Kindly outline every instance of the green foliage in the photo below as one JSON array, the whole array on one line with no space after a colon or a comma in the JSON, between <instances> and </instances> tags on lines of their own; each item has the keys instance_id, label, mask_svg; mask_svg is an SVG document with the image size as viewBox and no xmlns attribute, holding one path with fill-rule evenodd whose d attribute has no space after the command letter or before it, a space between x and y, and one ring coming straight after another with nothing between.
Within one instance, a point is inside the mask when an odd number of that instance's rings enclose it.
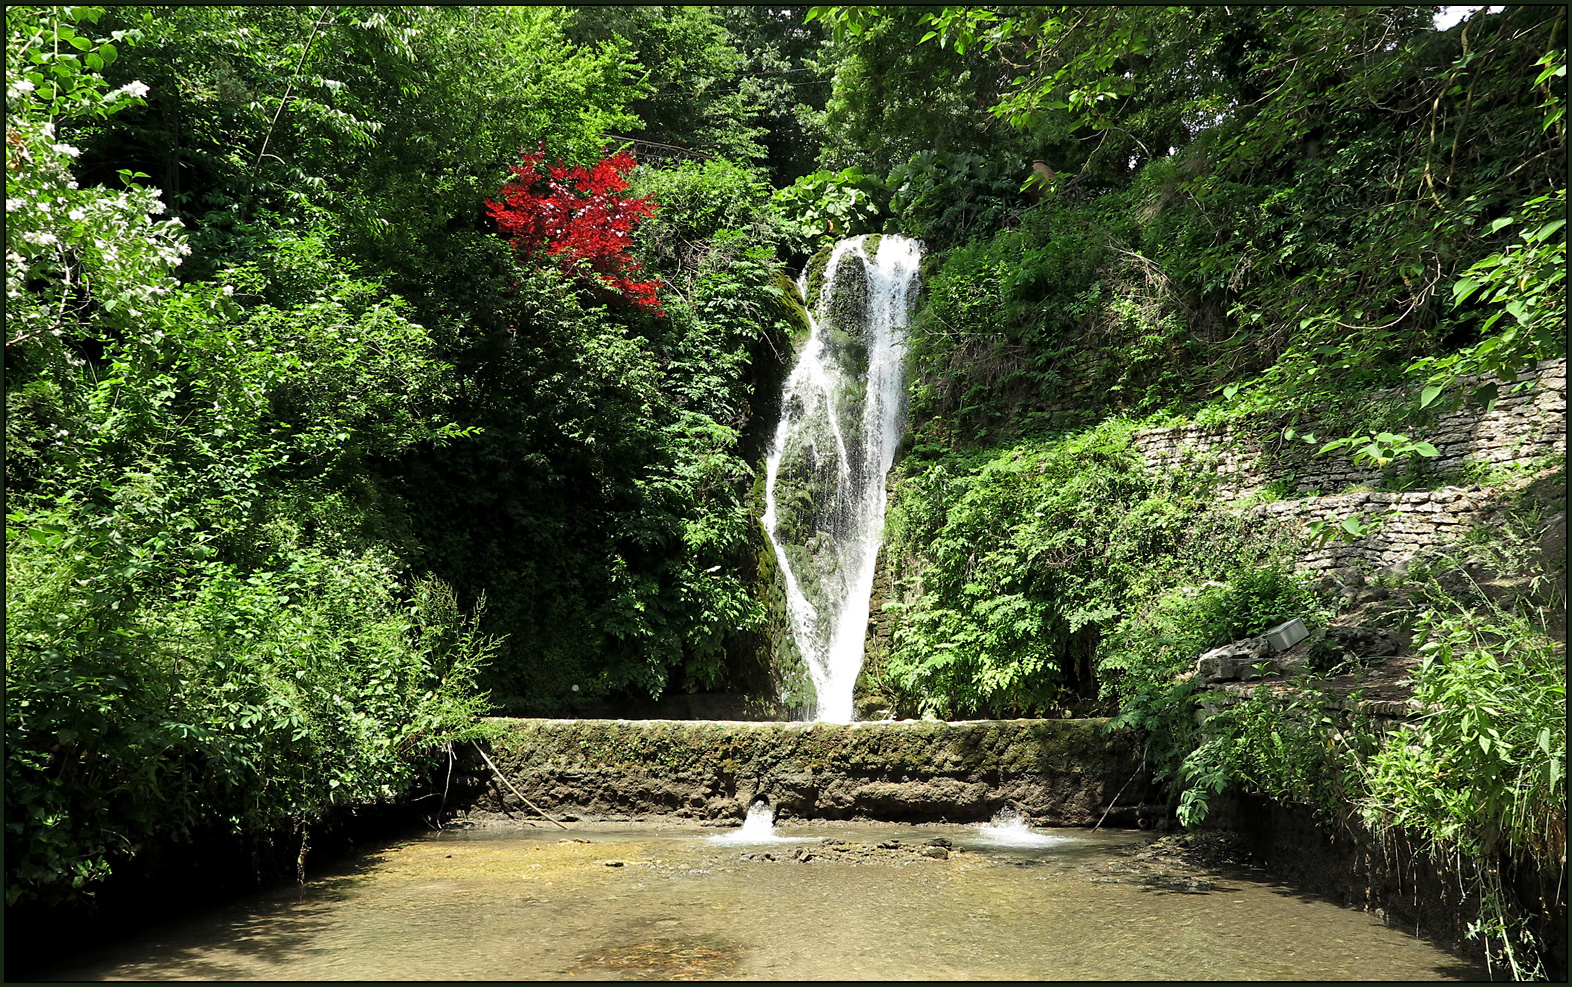
<instances>
[{"instance_id":1,"label":"green foliage","mask_svg":"<svg viewBox=\"0 0 1572 987\"><path fill-rule=\"evenodd\" d=\"M1464 375L1493 376L1513 384L1522 368L1566 350L1565 276L1566 189L1562 188L1524 203L1515 215L1493 221L1490 232L1519 223L1521 240L1473 264L1453 286L1453 305L1462 306L1471 302L1497 307L1480 326L1480 333L1488 333L1509 314L1513 321L1485 339L1450 356L1419 358L1408 368L1408 374L1430 374L1419 401L1422 407L1432 404L1448 386ZM1471 399L1488 407L1493 405L1498 390L1496 384L1487 381L1472 388Z\"/></svg>"},{"instance_id":2,"label":"green foliage","mask_svg":"<svg viewBox=\"0 0 1572 987\"><path fill-rule=\"evenodd\" d=\"M1067 660L1070 643L1117 615L1120 588L1110 571L1118 556L1104 549L1123 512L1138 503L1147 483L1144 467L1128 446L1128 428L1113 427L1057 444L1022 446L995 455L937 462L919 469L903 469L899 495L888 511L888 539L893 552L916 561L899 604L888 673L903 688L921 697L922 710L949 718L979 709L995 714L1039 709L1054 700L1075 666Z\"/></svg>"},{"instance_id":3,"label":"green foliage","mask_svg":"<svg viewBox=\"0 0 1572 987\"><path fill-rule=\"evenodd\" d=\"M1505 966L1515 980L1543 976L1538 951L1543 948L1526 923L1517 894L1503 884L1503 871L1520 862L1533 868L1558 867L1566 846L1566 681L1564 660L1543 633L1519 617L1487 609L1481 612L1428 611L1416 625L1423 658L1413 680L1420 716L1384 733L1352 714L1340 712L1312 682L1297 682L1283 695L1263 685L1244 700L1212 706L1174 775L1180 821L1186 826L1198 825L1206 816L1211 797L1233 785L1280 801L1311 806L1330 823L1356 809L1371 830L1404 832L1434 857L1447 858L1468 875L1481 906L1470 934L1483 940L1488 962ZM1150 720L1126 713L1121 719L1151 731Z\"/></svg>"},{"instance_id":4,"label":"green foliage","mask_svg":"<svg viewBox=\"0 0 1572 987\"><path fill-rule=\"evenodd\" d=\"M1179 664L1146 658L1121 685L1121 711L1113 725L1135 728L1145 740L1148 761L1173 794L1180 822L1189 827L1204 822L1214 797L1233 786L1280 802L1307 805L1331 826L1357 810L1372 831L1403 833L1434 857L1450 859L1478 896L1481 913L1470 934L1483 939L1488 961L1505 966L1517 980L1541 975L1539 949L1519 896L1503 883L1512 866L1555 869L1565 853L1566 664L1555 643L1524 617L1475 597L1459 597L1432 582L1427 591L1436 607L1422 614L1415 628L1422 661L1415 673L1413 701L1420 715L1383 731L1309 678L1258 686L1244 699L1218 692L1198 693L1190 676L1172 677ZM1184 654L1203 641L1222 640L1243 624L1208 637L1196 629L1217 611L1200 603L1200 594L1182 593L1163 599L1153 615L1140 618L1147 633L1177 624L1192 628ZM1487 545L1502 573L1538 568L1547 562L1531 553L1517 558L1517 540ZM1536 595L1519 601L1520 609L1532 609L1544 600Z\"/></svg>"},{"instance_id":5,"label":"green foliage","mask_svg":"<svg viewBox=\"0 0 1572 987\"><path fill-rule=\"evenodd\" d=\"M883 181L852 166L839 172L820 171L800 177L791 185L776 191L772 200L786 251L793 256L806 256L843 238L879 231L882 227L881 216L887 204L888 194Z\"/></svg>"},{"instance_id":6,"label":"green foliage","mask_svg":"<svg viewBox=\"0 0 1572 987\"><path fill-rule=\"evenodd\" d=\"M592 46L571 45L563 35L563 11L544 8L436 8L338 7L321 15L303 7L175 7L162 11L113 7L105 20L140 30L144 41L110 67L111 79L137 78L151 87L147 108L85 133L83 167L90 176L127 165L152 175L168 206L192 228L192 276L205 276L226 263L251 261L265 246L267 231L278 225L312 225L323 207L333 210L342 244L383 271L420 271L423 258L454 255L453 238L476 224L484 197L495 193L506 164L516 161L520 148L544 140L551 155L579 159L600 152L605 134L629 125L626 50L615 40ZM400 293L419 298L439 272L426 269L415 285L396 278Z\"/></svg>"},{"instance_id":7,"label":"green foliage","mask_svg":"<svg viewBox=\"0 0 1572 987\"><path fill-rule=\"evenodd\" d=\"M633 174L630 195L651 198L661 205L656 214L641 225L635 235L635 246L645 267L672 272L668 284L675 282L683 292L692 288L691 277L703 264L712 240L722 231L744 232L755 245L767 244L774 233L762 209L771 192L757 173L725 160L699 162L690 160L666 167L642 167Z\"/></svg>"},{"instance_id":8,"label":"green foliage","mask_svg":"<svg viewBox=\"0 0 1572 987\"><path fill-rule=\"evenodd\" d=\"M1205 651L1261 632L1292 617L1309 617L1314 624L1317 604L1305 578L1291 573L1286 564L1246 538L1235 536L1236 552L1244 553L1253 548L1258 553L1255 564L1225 575L1227 582L1213 578L1200 585L1184 585L1155 599L1150 606L1121 625L1103 660L1104 669L1126 669L1137 682L1170 677L1193 666L1195 657ZM1224 540L1213 535L1206 554L1213 554Z\"/></svg>"},{"instance_id":9,"label":"green foliage","mask_svg":"<svg viewBox=\"0 0 1572 987\"><path fill-rule=\"evenodd\" d=\"M72 39L89 44L66 24L40 20L37 9L18 7L8 9L7 105L7 349L26 343L28 357L61 368L73 359L67 347L81 333L83 324L114 331L137 323L173 285L172 271L188 250L179 235L179 221L152 219L164 209L156 194L134 184L131 171L120 173L125 191L79 187L72 179L72 160L82 152L60 138L59 127L70 122L100 119L138 104L147 87L135 82L109 92L98 74L86 71L80 58L40 50L58 29L63 43ZM92 8L72 8L73 13L84 20L93 14ZM30 62L48 70L49 82Z\"/></svg>"},{"instance_id":10,"label":"green foliage","mask_svg":"<svg viewBox=\"0 0 1572 987\"><path fill-rule=\"evenodd\" d=\"M753 108L755 124L764 130L757 139L766 149L765 161L773 186L784 187L800 176L814 171L822 140L824 108L830 94L834 64L826 53L826 33L815 24L804 22L807 9L801 6L770 6L738 5L721 8L722 19L738 51L746 55L748 60L738 69L737 85Z\"/></svg>"},{"instance_id":11,"label":"green foliage","mask_svg":"<svg viewBox=\"0 0 1572 987\"><path fill-rule=\"evenodd\" d=\"M1354 463L1373 463L1382 467L1404 456L1415 455L1427 458L1437 458L1439 453L1435 446L1427 442L1414 440L1408 436L1389 432L1379 432L1373 435L1357 435L1335 440L1324 444L1320 450L1322 454L1342 448L1347 448Z\"/></svg>"},{"instance_id":12,"label":"green foliage","mask_svg":"<svg viewBox=\"0 0 1572 987\"><path fill-rule=\"evenodd\" d=\"M132 45L141 40L141 31L120 29L96 40L82 32L97 24L105 12L101 7L73 7L60 9L52 16L37 7L16 6L7 10L8 105L19 98L35 105L30 115L51 120L101 119L136 104L147 87L134 83L110 91L101 72L119 57L119 45Z\"/></svg>"},{"instance_id":13,"label":"green foliage","mask_svg":"<svg viewBox=\"0 0 1572 987\"><path fill-rule=\"evenodd\" d=\"M578 44L617 42L625 44L632 63L628 66L639 80L628 108L639 120L632 137L748 163L763 157L765 152L754 117L762 91L744 76L749 58L739 49L719 8L707 6L669 5L665 6L581 6L568 9L565 37Z\"/></svg>"},{"instance_id":14,"label":"green foliage","mask_svg":"<svg viewBox=\"0 0 1572 987\"><path fill-rule=\"evenodd\" d=\"M868 174L885 175L920 151L977 154L1009 161L1033 156L1009 134L1001 134L988 111L999 97L1001 82L1007 79L994 56L979 48L961 51L916 43L926 15L921 7L819 7L815 24L831 22L836 34L834 87L825 109L825 144L819 162L830 171L855 166Z\"/></svg>"},{"instance_id":15,"label":"green foliage","mask_svg":"<svg viewBox=\"0 0 1572 987\"><path fill-rule=\"evenodd\" d=\"M905 235L923 240L928 250L944 250L1003 226L1019 216L1021 206L1020 177L1027 170L1021 162L1010 160L992 160L976 154L954 154L924 150L892 170L885 183L891 191L890 209L896 227Z\"/></svg>"},{"instance_id":16,"label":"green foliage","mask_svg":"<svg viewBox=\"0 0 1572 987\"><path fill-rule=\"evenodd\" d=\"M494 647L441 583L399 571L409 533L395 512L377 509L384 494L367 461L466 434L437 417L447 372L407 305L334 251L332 222L317 209L309 230L265 230L255 262L226 269L217 281L180 285L172 274L189 249L177 221L156 220L161 197L133 184L124 192L83 184L54 128L104 120L107 103L78 97L107 87L97 77L66 84L65 71L94 72L108 64L56 59L49 69L72 100L49 99L10 62L8 172L7 432L7 901L67 899L82 893L143 848L216 827L255 836L317 820L337 806L388 799L406 790L432 749L467 735L485 704L475 679ZM8 19L8 44L25 47L76 11L30 11ZM135 79L118 92L146 91Z\"/></svg>"},{"instance_id":17,"label":"green foliage","mask_svg":"<svg viewBox=\"0 0 1572 987\"><path fill-rule=\"evenodd\" d=\"M1564 347L1562 182L1550 164L1565 154L1557 105L1559 12L1525 7L1472 18L1463 31L1435 32L1418 9L1373 8L1345 18L1326 11L1258 8L1226 18L1221 10L874 8L825 8L846 48L845 98L900 90L906 79L932 77L939 62L984 59L997 79L1017 76L992 106L1023 130L963 149L937 138L923 146L938 152L966 151L992 162L1042 157L1060 174L1051 195L1021 216L1020 229L972 228L973 243L932 264L915 417L941 416L953 442L1031 433L1054 402L1070 396L1115 410L1221 416L1347 407L1355 395L1395 385L1413 389L1426 406L1459 374L1511 371ZM856 144L867 149L905 138L903 121L866 118ZM1415 436L1422 405L1383 428ZM890 57L925 62L922 71L874 58L887 49ZM1396 455L1423 455L1423 446L1408 441ZM1515 246L1506 239L1519 228L1532 235ZM1513 323L1508 301L1534 326ZM1456 282L1458 305L1440 304ZM1473 397L1487 403L1495 390L1488 384ZM959 208L960 189L942 203Z\"/></svg>"},{"instance_id":18,"label":"green foliage","mask_svg":"<svg viewBox=\"0 0 1572 987\"><path fill-rule=\"evenodd\" d=\"M764 210L769 192L752 172L726 161L637 169L633 191L662 200L655 217L637 231L634 246L645 266L663 280L667 315L660 320L585 306L554 272L520 270L506 281L487 285L496 322L452 320L442 336L458 375L450 412L478 433L471 440L413 451L387 470L409 508L425 562L466 596L485 591L492 602L487 627L507 639L487 681L502 708L516 712L559 712L575 701L721 687L732 682L760 613L747 581L755 569L747 497L761 440L750 409L779 391L774 375L792 335L796 304L774 261L773 233Z\"/></svg>"},{"instance_id":19,"label":"green foliage","mask_svg":"<svg viewBox=\"0 0 1572 987\"><path fill-rule=\"evenodd\" d=\"M1378 741L1369 725L1350 714L1331 709L1327 696L1309 683L1296 682L1292 690L1280 696L1268 684L1256 688L1248 697L1207 710L1196 747L1186 755L1174 774L1179 792L1177 814L1182 825L1195 828L1207 817L1211 798L1234 784L1282 803L1307 805L1331 822L1362 789L1360 774L1355 766L1357 756L1370 753Z\"/></svg>"},{"instance_id":20,"label":"green foliage","mask_svg":"<svg viewBox=\"0 0 1572 987\"><path fill-rule=\"evenodd\" d=\"M145 109L81 129L83 171L96 177L128 163L150 173L192 232L183 273L193 287L170 301L161 325L137 324L136 371L95 397L112 421L97 441L79 445L69 403L76 388L103 368L36 375L61 297L38 290L55 263L46 252L11 272L19 304L8 365L8 481L52 493L65 485L55 453L101 465L151 447L186 491L208 486L228 521L218 538L240 566L270 566L281 550L255 526L284 524L312 547L390 552L398 577L437 571L467 600L489 597L486 630L505 639L488 679L502 702L539 709L613 692L721 685L736 635L757 617L741 576L750 570L741 503L752 474L739 454L758 445L748 410L789 334L794 308L769 257L777 236L764 210L768 191L754 170L723 160L635 172L643 193L669 201L635 246L680 298L662 321L584 307L547 273L517 269L484 225L481 206L524 144L573 160L596 159L615 133L755 156L752 92L738 93L745 63L718 11L696 8L638 12L511 8L344 8L320 14L293 8L113 10L104 21L143 37L112 69L151 87ZM144 252L179 239L149 226L135 189L124 240ZM94 332L56 362L99 360L115 323L87 304ZM759 45L790 28L735 11L725 16ZM13 214L15 242L56 228ZM148 399L151 379L170 394ZM791 71L815 49L804 42Z\"/></svg>"},{"instance_id":21,"label":"green foliage","mask_svg":"<svg viewBox=\"0 0 1572 987\"><path fill-rule=\"evenodd\" d=\"M7 537L6 904L37 896L52 901L85 890L151 842L181 838L204 826L253 833L318 819L332 807L387 800L406 789L426 752L463 736L485 704L474 690L477 669L492 648L459 613L446 586L430 582L414 587L410 604L396 598L386 559L296 550L286 567L249 573L215 560L199 535L177 521L149 536L130 528L124 515L81 520L84 504L33 513L12 512ZM120 499L128 514L133 507L124 485Z\"/></svg>"},{"instance_id":22,"label":"green foliage","mask_svg":"<svg viewBox=\"0 0 1572 987\"><path fill-rule=\"evenodd\" d=\"M1499 614L1492 619L1430 611L1416 625L1423 659L1415 674L1415 700L1423 711L1421 719L1390 736L1365 766L1367 789L1361 808L1371 824L1398 826L1422 833L1441 850L1473 856L1500 850L1513 857L1555 860L1565 852L1566 770L1565 664L1550 641L1520 618Z\"/></svg>"},{"instance_id":23,"label":"green foliage","mask_svg":"<svg viewBox=\"0 0 1572 987\"><path fill-rule=\"evenodd\" d=\"M1161 690L1203 650L1261 630L1311 607L1305 584L1272 560L1265 539L1199 499L1205 488L1174 488L1151 474L1129 443L1131 425L1113 420L1086 432L995 451L948 455L930 463L908 459L901 467L887 521L889 553L906 560L898 570L893 641L887 673L924 711L946 716L1050 709L1066 689L1089 695Z\"/></svg>"}]
</instances>

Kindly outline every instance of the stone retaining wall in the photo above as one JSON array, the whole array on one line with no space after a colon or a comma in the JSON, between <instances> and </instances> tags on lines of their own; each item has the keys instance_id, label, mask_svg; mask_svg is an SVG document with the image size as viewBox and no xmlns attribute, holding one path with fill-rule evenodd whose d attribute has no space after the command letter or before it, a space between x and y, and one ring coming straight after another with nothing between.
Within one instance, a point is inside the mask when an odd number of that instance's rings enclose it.
<instances>
[{"instance_id":1,"label":"stone retaining wall","mask_svg":"<svg viewBox=\"0 0 1572 987\"><path fill-rule=\"evenodd\" d=\"M1499 495L1450 486L1439 490L1406 492L1366 492L1265 503L1247 509L1245 513L1300 537L1307 537L1310 523L1329 518L1361 517L1364 523L1376 525L1375 530L1353 542L1331 542L1303 553L1300 560L1305 569L1324 570L1354 567L1367 571L1399 567L1431 549L1454 542L1472 526L1481 523L1499 502Z\"/></svg>"},{"instance_id":2,"label":"stone retaining wall","mask_svg":"<svg viewBox=\"0 0 1572 987\"><path fill-rule=\"evenodd\" d=\"M634 820L654 817L740 821L755 799L768 799L780 818L866 819L891 821L978 822L1011 804L1042 825L1127 827L1151 824L1167 812L1144 770L1139 749L1127 732L1109 734L1104 719L946 722L872 722L843 725L769 722L497 719L503 731L489 743L492 759L520 795L557 817L590 820ZM473 752L454 775L448 800L470 817L536 816Z\"/></svg>"},{"instance_id":3,"label":"stone retaining wall","mask_svg":"<svg viewBox=\"0 0 1572 987\"><path fill-rule=\"evenodd\" d=\"M1292 537L1305 538L1313 521L1359 517L1376 528L1353 542L1335 541L1303 551L1299 560L1308 569L1391 569L1456 540L1472 526L1490 523L1501 495L1450 485L1439 489L1407 492L1359 492L1313 496L1246 506L1243 511ZM1151 465L1160 470L1214 469L1221 479L1216 493L1223 499L1243 499L1272 483L1287 480L1298 493L1360 485L1381 486L1385 478L1381 470L1340 455L1317 456L1310 446L1279 441L1285 421L1253 421L1216 428L1189 427L1137 432L1134 443ZM1566 449L1566 360L1543 360L1536 369L1523 371L1518 380L1533 384L1524 392L1503 397L1489 413L1475 407L1443 415L1432 425L1415 433L1436 446L1442 455L1420 466L1434 475L1471 463L1524 466ZM1300 432L1316 430L1313 425L1299 423Z\"/></svg>"},{"instance_id":4,"label":"stone retaining wall","mask_svg":"<svg viewBox=\"0 0 1572 987\"><path fill-rule=\"evenodd\" d=\"M1214 468L1221 480L1217 494L1226 499L1240 498L1276 481L1293 477L1293 492L1334 491L1358 484L1380 485L1383 471L1370 465L1356 465L1347 455L1319 455L1308 445L1280 441L1283 429L1291 424L1301 433L1314 432L1327 441L1332 435L1312 422L1273 419L1251 419L1218 427L1190 426L1142 430L1135 435L1135 444L1151 466L1161 469ZM1435 444L1441 455L1423 466L1433 472L1444 472L1472 462L1512 466L1566 450L1566 360L1542 360L1536 369L1520 372L1519 381L1533 384L1522 393L1504 395L1489 413L1475 406L1440 416L1433 425L1414 429L1415 436Z\"/></svg>"}]
</instances>

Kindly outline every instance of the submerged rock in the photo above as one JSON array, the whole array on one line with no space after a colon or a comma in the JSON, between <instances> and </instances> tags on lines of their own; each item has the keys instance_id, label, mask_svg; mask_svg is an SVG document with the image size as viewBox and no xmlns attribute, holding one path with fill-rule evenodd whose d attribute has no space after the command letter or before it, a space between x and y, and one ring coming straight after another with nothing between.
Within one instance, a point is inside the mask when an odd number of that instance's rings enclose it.
<instances>
[{"instance_id":1,"label":"submerged rock","mask_svg":"<svg viewBox=\"0 0 1572 987\"><path fill-rule=\"evenodd\" d=\"M794 848L789 852L751 851L738 854L736 859L747 862L817 863L822 862L861 863L908 863L925 860L948 860L964 851L950 846L950 841L940 838L922 846L905 845L895 838L877 844L850 842L842 839L826 838L816 844Z\"/></svg>"}]
</instances>

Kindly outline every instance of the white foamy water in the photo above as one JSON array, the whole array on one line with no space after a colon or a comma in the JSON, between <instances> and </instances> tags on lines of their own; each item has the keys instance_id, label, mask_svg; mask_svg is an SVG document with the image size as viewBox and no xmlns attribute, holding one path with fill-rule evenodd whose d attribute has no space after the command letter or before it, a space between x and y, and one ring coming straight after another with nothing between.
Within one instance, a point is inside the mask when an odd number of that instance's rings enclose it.
<instances>
[{"instance_id":1,"label":"white foamy water","mask_svg":"<svg viewBox=\"0 0 1572 987\"><path fill-rule=\"evenodd\" d=\"M719 843L740 844L788 843L805 841L815 839L811 837L786 837L777 835L774 830L773 819L774 815L772 807L763 802L757 802L750 807L743 825L740 829L710 837L711 841Z\"/></svg>"},{"instance_id":2,"label":"white foamy water","mask_svg":"<svg viewBox=\"0 0 1572 987\"><path fill-rule=\"evenodd\" d=\"M861 668L875 564L884 532L885 480L905 426L904 335L917 285L921 244L905 237L884 234L873 257L865 252L866 236L837 242L826 266L820 297L810 317L811 335L786 383L780 421L767 461L764 526L783 573L793 635L815 688L816 703L811 719L846 724L853 719L853 688Z\"/></svg>"},{"instance_id":3,"label":"white foamy water","mask_svg":"<svg viewBox=\"0 0 1572 987\"><path fill-rule=\"evenodd\" d=\"M990 822L981 824L978 828L978 834L982 842L1001 847L1039 848L1074 842L1074 838L1032 830L1025 816L1011 806L998 811Z\"/></svg>"}]
</instances>

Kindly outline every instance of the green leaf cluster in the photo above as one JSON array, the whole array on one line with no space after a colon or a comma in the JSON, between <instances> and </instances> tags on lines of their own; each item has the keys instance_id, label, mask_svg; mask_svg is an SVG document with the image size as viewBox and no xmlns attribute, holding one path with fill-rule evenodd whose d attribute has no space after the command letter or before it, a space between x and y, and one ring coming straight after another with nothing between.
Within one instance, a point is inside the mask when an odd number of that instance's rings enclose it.
<instances>
[{"instance_id":1,"label":"green leaf cluster","mask_svg":"<svg viewBox=\"0 0 1572 987\"><path fill-rule=\"evenodd\" d=\"M1053 709L1067 694L1132 696L1143 689L1162 689L1201 652L1314 610L1313 594L1275 558L1269 534L1246 532L1238 520L1208 503L1204 481L1185 488L1151 473L1130 443L1131 425L1113 420L1086 431L995 450L948 454L935 460L908 459L900 466L888 517L887 552L898 562L891 650L885 672L921 711L947 717L1039 713Z\"/></svg>"}]
</instances>

